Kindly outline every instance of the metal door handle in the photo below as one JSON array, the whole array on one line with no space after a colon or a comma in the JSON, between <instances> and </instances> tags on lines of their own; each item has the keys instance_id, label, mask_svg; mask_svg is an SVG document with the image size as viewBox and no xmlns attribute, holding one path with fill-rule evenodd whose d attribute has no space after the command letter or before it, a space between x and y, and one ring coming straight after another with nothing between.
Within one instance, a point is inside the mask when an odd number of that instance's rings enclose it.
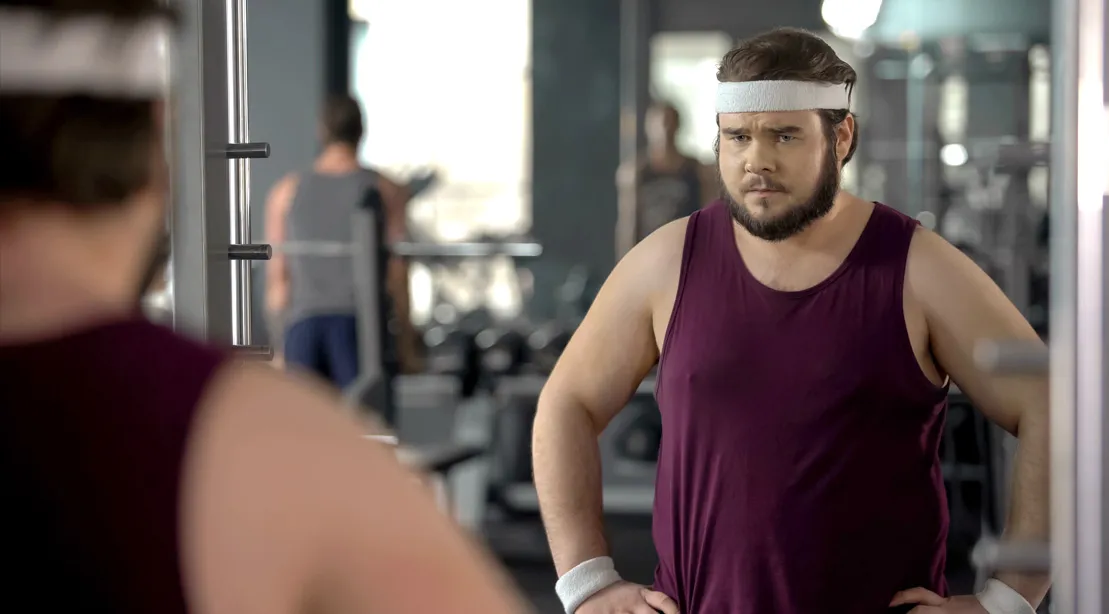
<instances>
[{"instance_id":1,"label":"metal door handle","mask_svg":"<svg viewBox=\"0 0 1109 614\"><path fill-rule=\"evenodd\" d=\"M272 256L272 247L268 244L233 244L229 246L228 253L229 258L234 261L249 261L270 260Z\"/></svg>"},{"instance_id":2,"label":"metal door handle","mask_svg":"<svg viewBox=\"0 0 1109 614\"><path fill-rule=\"evenodd\" d=\"M971 554L971 560L976 568L986 570L991 573L995 571L1030 572L1051 572L1051 554L1050 547L1047 543L1035 542L1003 542L987 537L980 540L975 546Z\"/></svg>"},{"instance_id":3,"label":"metal door handle","mask_svg":"<svg viewBox=\"0 0 1109 614\"><path fill-rule=\"evenodd\" d=\"M269 143L261 142L245 142L241 143L229 143L225 149L225 154L228 159L246 159L269 158L271 149Z\"/></svg>"},{"instance_id":4,"label":"metal door handle","mask_svg":"<svg viewBox=\"0 0 1109 614\"><path fill-rule=\"evenodd\" d=\"M246 359L261 360L268 361L273 359L274 351L272 346L254 345L237 345L233 347L234 354L239 357Z\"/></svg>"},{"instance_id":5,"label":"metal door handle","mask_svg":"<svg viewBox=\"0 0 1109 614\"><path fill-rule=\"evenodd\" d=\"M974 348L974 359L979 368L991 373L1010 375L1046 375L1049 370L1049 352L1046 346L1040 342L1011 340L982 341Z\"/></svg>"}]
</instances>

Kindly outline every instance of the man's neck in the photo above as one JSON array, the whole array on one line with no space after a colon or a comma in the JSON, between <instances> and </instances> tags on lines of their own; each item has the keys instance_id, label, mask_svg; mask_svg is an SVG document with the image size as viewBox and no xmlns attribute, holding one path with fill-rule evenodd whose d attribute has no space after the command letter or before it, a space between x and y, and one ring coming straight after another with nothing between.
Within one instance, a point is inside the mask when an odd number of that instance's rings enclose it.
<instances>
[{"instance_id":1,"label":"man's neck","mask_svg":"<svg viewBox=\"0 0 1109 614\"><path fill-rule=\"evenodd\" d=\"M107 237L86 229L87 235L74 234L79 230L43 227L21 228L18 233L6 234L0 244L0 285L5 289L0 295L0 343L16 343L48 338L97 323L133 317L138 312L132 285L128 283L128 276L119 271L131 269L126 254L116 247L132 243L126 240L109 241Z\"/></svg>"},{"instance_id":2,"label":"man's neck","mask_svg":"<svg viewBox=\"0 0 1109 614\"><path fill-rule=\"evenodd\" d=\"M352 171L359 168L356 148L352 145L341 143L332 143L325 146L323 150L317 157L314 166L315 170L324 173L343 173Z\"/></svg>"}]
</instances>

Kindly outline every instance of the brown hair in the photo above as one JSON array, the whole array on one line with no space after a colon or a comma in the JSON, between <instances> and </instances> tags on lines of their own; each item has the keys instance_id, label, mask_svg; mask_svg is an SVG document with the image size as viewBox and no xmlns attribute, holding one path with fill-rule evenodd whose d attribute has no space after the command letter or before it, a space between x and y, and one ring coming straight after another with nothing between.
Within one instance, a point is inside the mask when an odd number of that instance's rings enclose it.
<instances>
[{"instance_id":1,"label":"brown hair","mask_svg":"<svg viewBox=\"0 0 1109 614\"><path fill-rule=\"evenodd\" d=\"M357 100L348 95L332 95L325 101L322 117L322 122L326 140L332 143L341 143L356 146L362 138L364 129L361 109Z\"/></svg>"},{"instance_id":2,"label":"brown hair","mask_svg":"<svg viewBox=\"0 0 1109 614\"><path fill-rule=\"evenodd\" d=\"M84 95L49 95L4 93L0 83L0 213L4 202L22 199L59 202L80 208L94 208L120 203L149 185L155 162L152 153L162 139L161 127L155 116L154 99L123 99ZM89 15L108 16L124 24L147 18L165 18L173 23L175 15L161 0L0 0L0 7L32 9L52 14L59 21L71 17Z\"/></svg>"},{"instance_id":3,"label":"brown hair","mask_svg":"<svg viewBox=\"0 0 1109 614\"><path fill-rule=\"evenodd\" d=\"M857 81L857 74L851 66L839 58L830 46L815 34L799 28L777 28L742 41L724 56L717 73L718 82L781 80L790 80L842 84L846 85L850 96ZM850 113L848 109L823 109L818 111L822 119L829 143L835 143L834 127L844 121ZM857 122L851 145L843 161L844 165L853 158L858 143Z\"/></svg>"}]
</instances>

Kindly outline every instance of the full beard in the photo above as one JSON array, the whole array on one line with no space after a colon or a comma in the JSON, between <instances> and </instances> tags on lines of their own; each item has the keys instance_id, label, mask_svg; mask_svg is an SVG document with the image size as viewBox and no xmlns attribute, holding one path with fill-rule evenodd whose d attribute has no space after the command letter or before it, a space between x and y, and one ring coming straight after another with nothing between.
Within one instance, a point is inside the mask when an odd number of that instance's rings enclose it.
<instances>
[{"instance_id":1,"label":"full beard","mask_svg":"<svg viewBox=\"0 0 1109 614\"><path fill-rule=\"evenodd\" d=\"M834 152L828 151L824 157L816 188L807 201L789 207L784 213L765 219L759 219L753 216L747 205L734 199L725 186L717 164L717 170L721 188L721 196L727 204L732 218L752 235L765 241L780 242L801 232L828 213L831 209L840 186L840 173Z\"/></svg>"}]
</instances>

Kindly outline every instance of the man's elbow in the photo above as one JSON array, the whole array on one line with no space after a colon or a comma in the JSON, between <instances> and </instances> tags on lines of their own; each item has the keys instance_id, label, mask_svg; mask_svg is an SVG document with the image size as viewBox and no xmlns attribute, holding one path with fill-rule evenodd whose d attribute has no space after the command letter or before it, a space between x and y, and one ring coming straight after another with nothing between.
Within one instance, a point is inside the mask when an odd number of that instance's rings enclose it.
<instances>
[{"instance_id":1,"label":"man's elbow","mask_svg":"<svg viewBox=\"0 0 1109 614\"><path fill-rule=\"evenodd\" d=\"M1019 439L1023 439L1038 438L1046 441L1048 436L1048 431L1050 418L1046 406L1042 408L1029 408L1019 414L1016 419L1008 429L1011 434Z\"/></svg>"},{"instance_id":2,"label":"man's elbow","mask_svg":"<svg viewBox=\"0 0 1109 614\"><path fill-rule=\"evenodd\" d=\"M598 436L603 429L588 408L588 404L578 398L573 392L549 383L541 392L537 405L537 410L533 428L533 436L536 440L546 437L563 437L573 433L585 432L594 437Z\"/></svg>"}]
</instances>

